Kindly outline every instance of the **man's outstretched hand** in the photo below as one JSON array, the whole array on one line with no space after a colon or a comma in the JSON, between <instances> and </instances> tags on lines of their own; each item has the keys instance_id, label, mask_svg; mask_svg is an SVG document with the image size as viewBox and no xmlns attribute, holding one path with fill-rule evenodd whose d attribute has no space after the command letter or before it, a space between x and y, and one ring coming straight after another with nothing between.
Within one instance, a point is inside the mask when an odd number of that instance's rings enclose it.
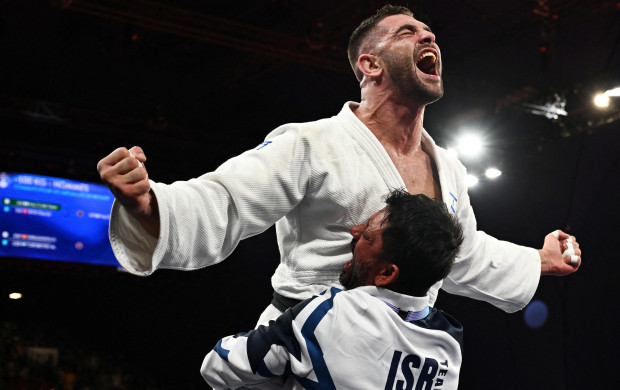
<instances>
[{"instance_id":1,"label":"man's outstretched hand","mask_svg":"<svg viewBox=\"0 0 620 390\"><path fill-rule=\"evenodd\" d=\"M578 243L575 237L558 230L548 234L545 238L543 247L539 252L541 259L541 275L551 275L562 276L570 274L578 270L581 264L581 251Z\"/></svg>"}]
</instances>

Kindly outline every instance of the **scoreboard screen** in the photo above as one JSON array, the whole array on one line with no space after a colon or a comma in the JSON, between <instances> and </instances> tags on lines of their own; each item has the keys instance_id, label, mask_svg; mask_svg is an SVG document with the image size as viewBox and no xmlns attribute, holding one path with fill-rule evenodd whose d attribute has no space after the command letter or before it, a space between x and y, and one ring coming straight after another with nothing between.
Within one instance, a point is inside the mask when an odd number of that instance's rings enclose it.
<instances>
[{"instance_id":1,"label":"scoreboard screen","mask_svg":"<svg viewBox=\"0 0 620 390\"><path fill-rule=\"evenodd\" d=\"M0 172L0 199L2 203L2 209L0 213L0 256L29 258L115 266L119 265L113 254L108 238L108 226L113 199L111 192L104 185L52 177L20 173L12 173Z\"/></svg>"}]
</instances>

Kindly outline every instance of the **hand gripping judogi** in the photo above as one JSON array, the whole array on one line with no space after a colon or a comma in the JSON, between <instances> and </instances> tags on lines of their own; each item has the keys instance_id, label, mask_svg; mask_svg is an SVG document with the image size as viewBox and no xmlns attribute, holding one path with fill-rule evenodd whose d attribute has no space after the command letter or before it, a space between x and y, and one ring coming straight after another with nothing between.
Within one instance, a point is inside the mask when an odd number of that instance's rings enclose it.
<instances>
[{"instance_id":1,"label":"hand gripping judogi","mask_svg":"<svg viewBox=\"0 0 620 390\"><path fill-rule=\"evenodd\" d=\"M429 297L411 297L373 286L366 286L347 291L332 288L288 310L276 320L249 332L223 338L205 358L200 371L208 383L216 389L233 389L243 386L262 388L311 389L457 389L461 357L462 327L452 316L428 306Z\"/></svg>"}]
</instances>

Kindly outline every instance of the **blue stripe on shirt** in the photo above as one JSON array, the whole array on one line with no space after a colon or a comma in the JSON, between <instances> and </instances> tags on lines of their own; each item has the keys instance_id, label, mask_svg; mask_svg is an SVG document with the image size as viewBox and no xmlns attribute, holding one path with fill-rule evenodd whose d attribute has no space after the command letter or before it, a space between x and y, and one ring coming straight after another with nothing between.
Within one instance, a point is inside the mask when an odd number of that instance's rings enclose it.
<instances>
[{"instance_id":1,"label":"blue stripe on shirt","mask_svg":"<svg viewBox=\"0 0 620 390\"><path fill-rule=\"evenodd\" d=\"M315 382L306 378L295 376L303 387L310 390L317 389L323 390L332 389L336 389L324 359L322 351L314 332L320 322L325 316L329 310L333 307L333 301L337 293L341 292L341 290L333 287L330 289L331 297L320 304L317 307L310 315L302 327L301 332L306 342L306 344L316 377L319 382Z\"/></svg>"}]
</instances>

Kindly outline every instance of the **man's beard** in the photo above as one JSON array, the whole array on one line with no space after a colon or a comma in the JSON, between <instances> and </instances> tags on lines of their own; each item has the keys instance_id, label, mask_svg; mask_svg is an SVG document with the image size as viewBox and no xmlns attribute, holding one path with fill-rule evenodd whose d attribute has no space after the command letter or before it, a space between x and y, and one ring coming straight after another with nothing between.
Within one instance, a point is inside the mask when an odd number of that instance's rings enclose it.
<instances>
[{"instance_id":1,"label":"man's beard","mask_svg":"<svg viewBox=\"0 0 620 390\"><path fill-rule=\"evenodd\" d=\"M366 281L368 276L369 271L371 270L374 263L367 263L357 267L353 261L347 271L345 268L341 273L339 277L339 283L343 286L345 290L350 290L361 286L368 285Z\"/></svg>"},{"instance_id":2,"label":"man's beard","mask_svg":"<svg viewBox=\"0 0 620 390\"><path fill-rule=\"evenodd\" d=\"M393 55L389 53L385 57L386 62L390 79L401 95L421 104L429 104L438 100L442 97L444 92L442 79L437 86L429 86L419 79L417 75L416 66L411 58Z\"/></svg>"}]
</instances>

